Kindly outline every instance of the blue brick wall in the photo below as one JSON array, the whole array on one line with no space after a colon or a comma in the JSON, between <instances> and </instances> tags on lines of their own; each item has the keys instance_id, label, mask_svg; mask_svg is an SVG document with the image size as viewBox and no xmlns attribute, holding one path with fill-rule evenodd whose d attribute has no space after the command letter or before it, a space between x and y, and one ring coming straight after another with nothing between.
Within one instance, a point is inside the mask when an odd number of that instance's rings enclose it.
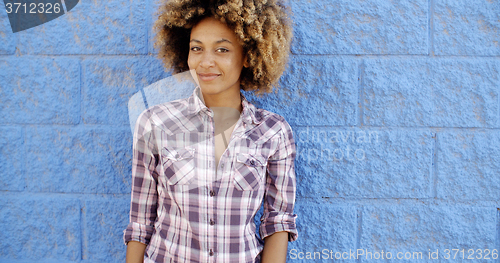
<instances>
[{"instance_id":1,"label":"blue brick wall","mask_svg":"<svg viewBox=\"0 0 500 263\"><path fill-rule=\"evenodd\" d=\"M297 145L297 191L296 208L299 240L289 243L288 262L329 262L330 252L347 252L360 249L364 252L392 252L392 260L371 259L363 255L356 259L345 253L344 262L396 262L396 252L422 252L423 259L404 260L408 262L429 262L428 253L439 250L440 262L463 262L461 251L454 259L444 260L445 249L465 249L465 258L469 249L500 249L500 79L500 2L496 0L329 0L307 1L291 0L294 24L294 35L290 65L281 80L282 89L263 97L247 95L254 104L284 116L291 123ZM129 125L127 104L130 97L144 87L168 76L156 56L151 28L158 3L154 1L82 1L68 14L35 28L13 34L4 8L0 3L0 251L0 263L124 262L126 248L122 243L122 232L128 222L131 175L132 136ZM306 260L307 252L317 259ZM477 262L500 262L492 259Z\"/></svg>"}]
</instances>

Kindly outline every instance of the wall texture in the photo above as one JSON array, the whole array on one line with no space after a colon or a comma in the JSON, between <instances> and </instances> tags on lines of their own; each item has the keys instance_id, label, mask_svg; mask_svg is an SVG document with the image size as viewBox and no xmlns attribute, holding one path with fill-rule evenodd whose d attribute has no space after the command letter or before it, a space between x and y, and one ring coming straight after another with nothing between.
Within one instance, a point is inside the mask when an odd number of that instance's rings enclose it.
<instances>
[{"instance_id":1,"label":"wall texture","mask_svg":"<svg viewBox=\"0 0 500 263\"><path fill-rule=\"evenodd\" d=\"M292 126L298 150L296 164L298 188L296 206L299 239L289 244L289 262L326 262L339 255L347 262L398 262L398 255L407 258L406 262L471 262L466 257L479 258L473 262L496 262L500 248L500 20L500 2L496 0L328 0L307 1L291 0L295 25L291 63L281 82L283 88L264 98L247 95L256 105L284 116ZM68 14L41 26L12 34L4 7L0 7L0 263L124 262L126 248L122 243L122 232L128 222L131 175L132 136L128 122L127 103L129 98L143 87L168 76L155 56L151 26L154 20L155 1L82 1ZM429 260L429 252L437 252L440 260ZM446 249L460 249L452 252L447 260ZM356 258L354 253L358 249L365 254ZM413 252L422 252L422 258L416 259Z\"/></svg>"}]
</instances>

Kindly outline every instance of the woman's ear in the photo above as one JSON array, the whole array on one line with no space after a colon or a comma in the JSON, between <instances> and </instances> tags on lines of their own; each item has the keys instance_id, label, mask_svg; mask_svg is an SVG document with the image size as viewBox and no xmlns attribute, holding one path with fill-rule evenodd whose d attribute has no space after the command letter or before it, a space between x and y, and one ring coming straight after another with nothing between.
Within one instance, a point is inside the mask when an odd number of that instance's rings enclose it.
<instances>
[{"instance_id":1,"label":"woman's ear","mask_svg":"<svg viewBox=\"0 0 500 263\"><path fill-rule=\"evenodd\" d=\"M249 66L248 57L246 54L243 59L243 67L248 68Z\"/></svg>"}]
</instances>

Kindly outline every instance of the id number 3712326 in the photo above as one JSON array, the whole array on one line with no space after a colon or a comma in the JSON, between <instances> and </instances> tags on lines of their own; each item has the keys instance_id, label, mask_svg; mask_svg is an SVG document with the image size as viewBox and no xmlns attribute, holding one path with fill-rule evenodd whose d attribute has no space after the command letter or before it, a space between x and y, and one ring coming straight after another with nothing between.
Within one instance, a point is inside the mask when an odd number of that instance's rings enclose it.
<instances>
[{"instance_id":1,"label":"id number 3712326","mask_svg":"<svg viewBox=\"0 0 500 263\"><path fill-rule=\"evenodd\" d=\"M12 13L19 14L17 13L34 14L38 14L42 13L46 14L53 13L60 13L62 10L61 5L58 3L37 3L6 3L5 6L8 14Z\"/></svg>"}]
</instances>

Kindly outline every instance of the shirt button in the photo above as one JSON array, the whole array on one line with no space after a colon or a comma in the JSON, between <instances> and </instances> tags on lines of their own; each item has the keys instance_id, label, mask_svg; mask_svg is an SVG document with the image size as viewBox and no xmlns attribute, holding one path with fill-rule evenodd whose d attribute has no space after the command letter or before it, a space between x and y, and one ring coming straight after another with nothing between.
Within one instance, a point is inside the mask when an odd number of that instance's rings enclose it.
<instances>
[{"instance_id":1,"label":"shirt button","mask_svg":"<svg viewBox=\"0 0 500 263\"><path fill-rule=\"evenodd\" d=\"M210 225L213 225L211 226L215 225L215 221L212 219L210 219Z\"/></svg>"},{"instance_id":2,"label":"shirt button","mask_svg":"<svg viewBox=\"0 0 500 263\"><path fill-rule=\"evenodd\" d=\"M221 168L224 168L224 164L221 164Z\"/></svg>"},{"instance_id":3,"label":"shirt button","mask_svg":"<svg viewBox=\"0 0 500 263\"><path fill-rule=\"evenodd\" d=\"M255 161L253 160L251 160L250 163L251 165L255 165Z\"/></svg>"},{"instance_id":4,"label":"shirt button","mask_svg":"<svg viewBox=\"0 0 500 263\"><path fill-rule=\"evenodd\" d=\"M181 156L177 153L175 156L175 158L179 158Z\"/></svg>"},{"instance_id":5,"label":"shirt button","mask_svg":"<svg viewBox=\"0 0 500 263\"><path fill-rule=\"evenodd\" d=\"M215 191L214 190L210 190L210 196L213 196L211 197L215 196Z\"/></svg>"},{"instance_id":6,"label":"shirt button","mask_svg":"<svg viewBox=\"0 0 500 263\"><path fill-rule=\"evenodd\" d=\"M209 255L212 256L214 255L214 253L212 249L209 250Z\"/></svg>"}]
</instances>

